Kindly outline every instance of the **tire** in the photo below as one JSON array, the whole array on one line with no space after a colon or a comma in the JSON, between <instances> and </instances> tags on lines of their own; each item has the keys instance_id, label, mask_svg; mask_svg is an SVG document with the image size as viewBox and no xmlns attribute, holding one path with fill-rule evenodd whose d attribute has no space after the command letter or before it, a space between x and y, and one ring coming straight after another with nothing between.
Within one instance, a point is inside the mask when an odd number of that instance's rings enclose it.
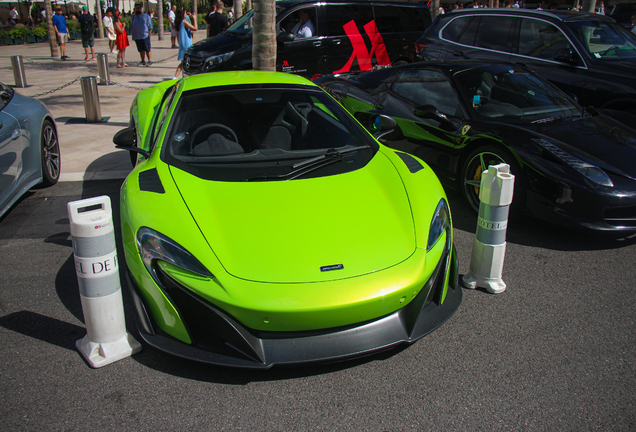
<instances>
[{"instance_id":1,"label":"tire","mask_svg":"<svg viewBox=\"0 0 636 432\"><path fill-rule=\"evenodd\" d=\"M470 152L463 165L460 179L461 183L461 189L465 199L473 210L478 214L480 203L479 196L479 192L482 173L487 170L488 166L504 163L509 165L511 174L515 175L513 202L510 209L510 219L514 219L521 215L525 207L525 186L523 180L522 172L516 160L509 151L499 146L487 144L479 147Z\"/></svg>"},{"instance_id":2,"label":"tire","mask_svg":"<svg viewBox=\"0 0 636 432\"><path fill-rule=\"evenodd\" d=\"M57 183L60 177L61 169L60 147L56 130L52 122L46 119L43 124L40 136L41 163L42 181L41 185L45 187L51 186Z\"/></svg>"}]
</instances>

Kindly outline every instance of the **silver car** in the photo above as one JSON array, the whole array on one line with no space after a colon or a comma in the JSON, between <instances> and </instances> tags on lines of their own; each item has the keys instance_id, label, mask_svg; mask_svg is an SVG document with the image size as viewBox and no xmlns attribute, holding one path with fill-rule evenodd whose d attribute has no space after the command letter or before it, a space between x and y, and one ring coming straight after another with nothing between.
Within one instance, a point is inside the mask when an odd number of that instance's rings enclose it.
<instances>
[{"instance_id":1,"label":"silver car","mask_svg":"<svg viewBox=\"0 0 636 432\"><path fill-rule=\"evenodd\" d=\"M55 122L51 114L44 104L38 100L20 95L8 86L0 83L0 217L4 214L22 195L35 185L50 186L58 182L61 167L60 150Z\"/></svg>"}]
</instances>

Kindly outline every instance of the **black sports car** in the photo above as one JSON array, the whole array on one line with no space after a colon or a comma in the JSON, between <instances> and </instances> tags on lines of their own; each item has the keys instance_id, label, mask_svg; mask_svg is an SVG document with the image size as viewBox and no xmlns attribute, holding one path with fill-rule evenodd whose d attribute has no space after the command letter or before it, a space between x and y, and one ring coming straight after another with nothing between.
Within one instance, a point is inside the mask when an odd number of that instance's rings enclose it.
<instances>
[{"instance_id":1,"label":"black sports car","mask_svg":"<svg viewBox=\"0 0 636 432\"><path fill-rule=\"evenodd\" d=\"M481 174L489 165L503 162L511 165L511 172L516 175L515 194L511 210L514 216L525 211L536 217L565 225L581 226L597 230L636 230L636 131L611 117L612 111L581 108L574 100L545 80L521 67L505 63L462 62L415 63L363 73L325 76L315 81L339 101L368 128L371 113L389 115L397 121L396 130L382 138L388 146L418 156L429 164L446 185L460 188L475 211L479 208L478 194Z\"/></svg>"}]
</instances>

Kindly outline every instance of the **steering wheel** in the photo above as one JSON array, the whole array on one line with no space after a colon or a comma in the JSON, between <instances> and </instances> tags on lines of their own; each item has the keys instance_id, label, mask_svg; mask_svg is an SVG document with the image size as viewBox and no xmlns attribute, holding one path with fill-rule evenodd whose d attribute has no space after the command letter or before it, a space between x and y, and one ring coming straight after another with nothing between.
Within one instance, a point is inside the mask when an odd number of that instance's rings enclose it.
<instances>
[{"instance_id":1,"label":"steering wheel","mask_svg":"<svg viewBox=\"0 0 636 432\"><path fill-rule=\"evenodd\" d=\"M618 46L612 46L606 50L599 53L602 56L606 55L611 51L617 51L621 48Z\"/></svg>"},{"instance_id":2,"label":"steering wheel","mask_svg":"<svg viewBox=\"0 0 636 432\"><path fill-rule=\"evenodd\" d=\"M199 133L209 128L216 128L222 130L221 134L226 138L231 140L238 144L238 139L235 133L232 129L225 125L217 123L209 123L199 127L193 132L192 137L190 144L190 152L192 152L194 148L194 144Z\"/></svg>"}]
</instances>

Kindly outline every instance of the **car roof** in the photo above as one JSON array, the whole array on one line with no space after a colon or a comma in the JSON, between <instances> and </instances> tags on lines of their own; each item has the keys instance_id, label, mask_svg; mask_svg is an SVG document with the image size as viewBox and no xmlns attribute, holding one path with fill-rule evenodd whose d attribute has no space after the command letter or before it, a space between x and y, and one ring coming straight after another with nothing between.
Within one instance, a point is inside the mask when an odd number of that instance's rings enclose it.
<instances>
[{"instance_id":1,"label":"car roof","mask_svg":"<svg viewBox=\"0 0 636 432\"><path fill-rule=\"evenodd\" d=\"M524 67L507 62L501 61L489 61L476 59L478 60L459 60L441 61L419 62L395 67L395 69L403 70L414 69L431 68L429 67L455 72L466 69L471 69L477 67L500 66L507 66L518 70Z\"/></svg>"},{"instance_id":2,"label":"car roof","mask_svg":"<svg viewBox=\"0 0 636 432\"><path fill-rule=\"evenodd\" d=\"M564 10L542 10L499 8L481 8L479 9L466 9L449 12L443 15L446 20L456 16L463 15L486 15L496 13L496 14L522 16L530 16L540 18L547 18L562 21L594 20L609 21L614 20L603 15L593 13Z\"/></svg>"},{"instance_id":3,"label":"car roof","mask_svg":"<svg viewBox=\"0 0 636 432\"><path fill-rule=\"evenodd\" d=\"M223 86L263 84L304 85L317 88L317 86L305 78L296 75L279 72L261 71L247 70L242 71L218 72L194 75L183 79L183 91Z\"/></svg>"}]
</instances>

